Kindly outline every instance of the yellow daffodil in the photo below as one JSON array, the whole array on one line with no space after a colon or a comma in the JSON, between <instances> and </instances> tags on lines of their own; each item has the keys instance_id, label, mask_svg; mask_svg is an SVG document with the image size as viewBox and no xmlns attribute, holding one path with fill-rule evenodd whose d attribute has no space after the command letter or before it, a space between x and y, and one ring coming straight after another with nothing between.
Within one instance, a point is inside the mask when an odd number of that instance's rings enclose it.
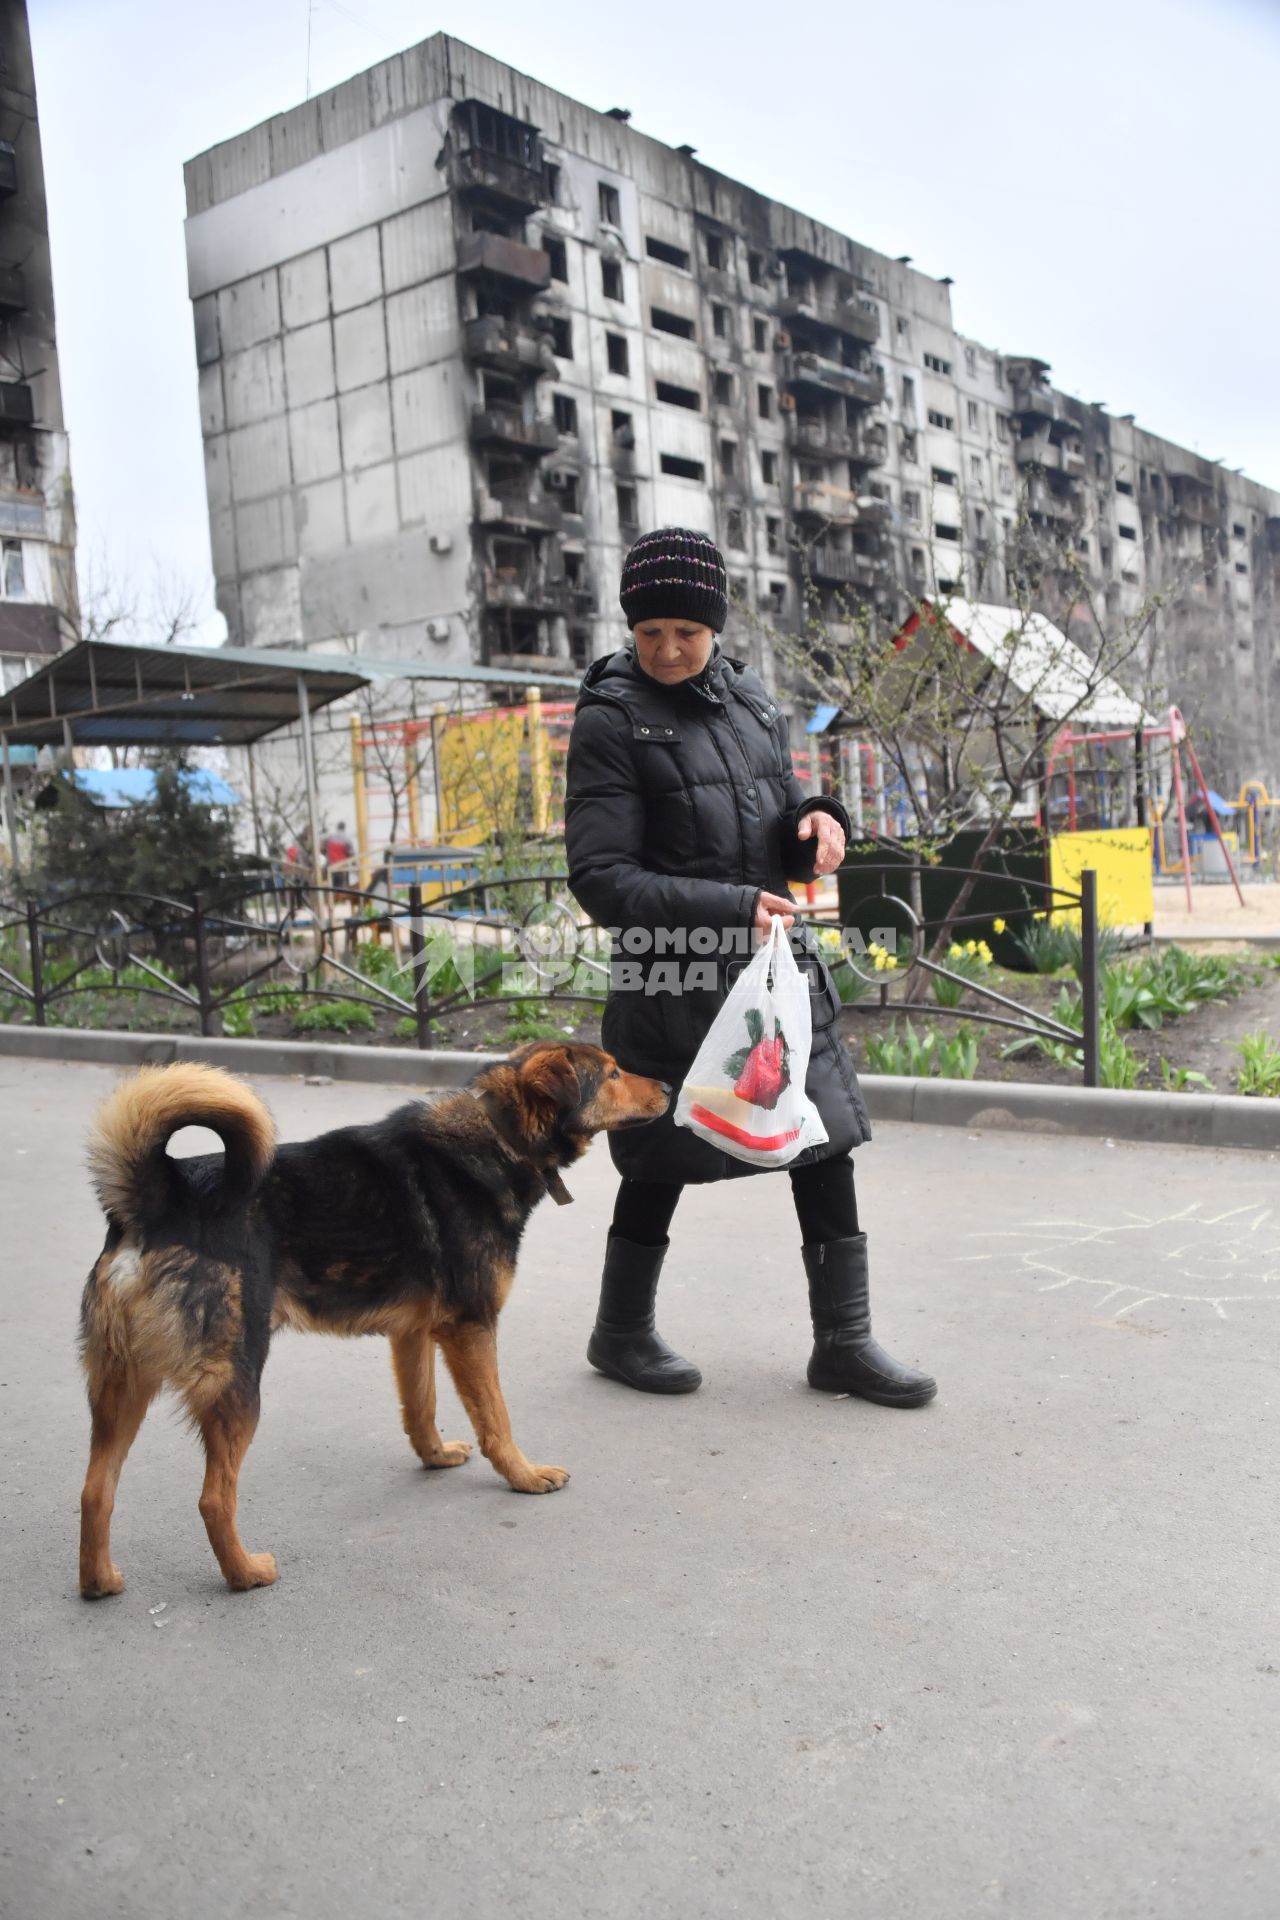
<instances>
[{"instance_id":1,"label":"yellow daffodil","mask_svg":"<svg viewBox=\"0 0 1280 1920\"><path fill-rule=\"evenodd\" d=\"M992 924L993 930L997 935L1002 934L1006 931L1006 921L1002 918L995 918Z\"/></svg>"}]
</instances>

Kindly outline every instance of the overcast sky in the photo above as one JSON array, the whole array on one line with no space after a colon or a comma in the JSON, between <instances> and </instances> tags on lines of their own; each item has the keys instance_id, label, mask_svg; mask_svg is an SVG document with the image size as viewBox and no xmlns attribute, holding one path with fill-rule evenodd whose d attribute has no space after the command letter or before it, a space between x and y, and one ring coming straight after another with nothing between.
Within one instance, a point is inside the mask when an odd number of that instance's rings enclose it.
<instances>
[{"instance_id":1,"label":"overcast sky","mask_svg":"<svg viewBox=\"0 0 1280 1920\"><path fill-rule=\"evenodd\" d=\"M498 0L433 8L400 0L29 0L49 202L60 354L83 552L143 584L160 567L188 581L213 608L184 241L183 160L304 98L393 53L443 28L593 107L628 106L636 127L669 143L693 142L705 162L933 275L950 274L956 326L990 346L1049 359L1056 384L1280 488L1279 273L1276 108L1280 95L1280 0L1076 0L1070 8L1017 0L812 0L804 8L737 0L602 6L599 0ZM223 623L210 612L202 637L220 638Z\"/></svg>"}]
</instances>

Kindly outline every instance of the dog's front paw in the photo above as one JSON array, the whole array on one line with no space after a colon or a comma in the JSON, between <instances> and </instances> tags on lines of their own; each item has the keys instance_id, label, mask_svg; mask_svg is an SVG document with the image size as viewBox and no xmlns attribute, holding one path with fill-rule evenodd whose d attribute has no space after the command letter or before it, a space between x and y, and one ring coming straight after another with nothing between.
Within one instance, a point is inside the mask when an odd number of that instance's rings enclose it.
<instances>
[{"instance_id":1,"label":"dog's front paw","mask_svg":"<svg viewBox=\"0 0 1280 1920\"><path fill-rule=\"evenodd\" d=\"M457 1467L465 1463L472 1451L472 1444L466 1441L442 1442L438 1449L431 1453L422 1455L424 1465L430 1469Z\"/></svg>"},{"instance_id":2,"label":"dog's front paw","mask_svg":"<svg viewBox=\"0 0 1280 1920\"><path fill-rule=\"evenodd\" d=\"M570 1477L569 1472L558 1466L525 1462L522 1470L509 1475L509 1482L515 1490L525 1493L540 1494L562 1489Z\"/></svg>"},{"instance_id":3,"label":"dog's front paw","mask_svg":"<svg viewBox=\"0 0 1280 1920\"><path fill-rule=\"evenodd\" d=\"M123 1573L113 1562L104 1570L96 1570L83 1576L81 1582L81 1594L84 1599L96 1599L116 1595L123 1591L125 1584Z\"/></svg>"},{"instance_id":4,"label":"dog's front paw","mask_svg":"<svg viewBox=\"0 0 1280 1920\"><path fill-rule=\"evenodd\" d=\"M274 1584L279 1576L274 1556L269 1553L245 1555L243 1563L232 1573L227 1575L228 1585L235 1591L246 1591Z\"/></svg>"}]
</instances>

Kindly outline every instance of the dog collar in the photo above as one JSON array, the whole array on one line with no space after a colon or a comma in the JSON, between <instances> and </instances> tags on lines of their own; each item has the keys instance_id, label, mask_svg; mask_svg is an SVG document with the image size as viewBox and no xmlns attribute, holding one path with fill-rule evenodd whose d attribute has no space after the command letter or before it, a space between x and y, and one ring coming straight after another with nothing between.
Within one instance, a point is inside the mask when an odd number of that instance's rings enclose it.
<instances>
[{"instance_id":1,"label":"dog collar","mask_svg":"<svg viewBox=\"0 0 1280 1920\"><path fill-rule=\"evenodd\" d=\"M543 1171L543 1177L547 1192L557 1205L562 1206L572 1204L574 1196L568 1191L558 1170L553 1168Z\"/></svg>"},{"instance_id":2,"label":"dog collar","mask_svg":"<svg viewBox=\"0 0 1280 1920\"><path fill-rule=\"evenodd\" d=\"M572 1198L557 1168L534 1167L543 1182L545 1192L560 1206L574 1203ZM523 1158L516 1143L511 1139L486 1095L472 1093L471 1097L482 1110L504 1146L517 1158Z\"/></svg>"}]
</instances>

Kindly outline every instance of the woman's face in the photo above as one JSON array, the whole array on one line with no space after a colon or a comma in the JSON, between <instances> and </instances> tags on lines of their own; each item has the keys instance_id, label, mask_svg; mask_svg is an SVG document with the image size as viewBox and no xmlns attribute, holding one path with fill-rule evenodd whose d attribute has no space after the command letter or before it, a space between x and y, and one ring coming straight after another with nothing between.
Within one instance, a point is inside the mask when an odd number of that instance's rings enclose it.
<instances>
[{"instance_id":1,"label":"woman's face","mask_svg":"<svg viewBox=\"0 0 1280 1920\"><path fill-rule=\"evenodd\" d=\"M634 628L633 635L637 660L644 672L663 684L675 684L698 674L710 659L716 636L710 627L682 619L656 619L643 621Z\"/></svg>"}]
</instances>

